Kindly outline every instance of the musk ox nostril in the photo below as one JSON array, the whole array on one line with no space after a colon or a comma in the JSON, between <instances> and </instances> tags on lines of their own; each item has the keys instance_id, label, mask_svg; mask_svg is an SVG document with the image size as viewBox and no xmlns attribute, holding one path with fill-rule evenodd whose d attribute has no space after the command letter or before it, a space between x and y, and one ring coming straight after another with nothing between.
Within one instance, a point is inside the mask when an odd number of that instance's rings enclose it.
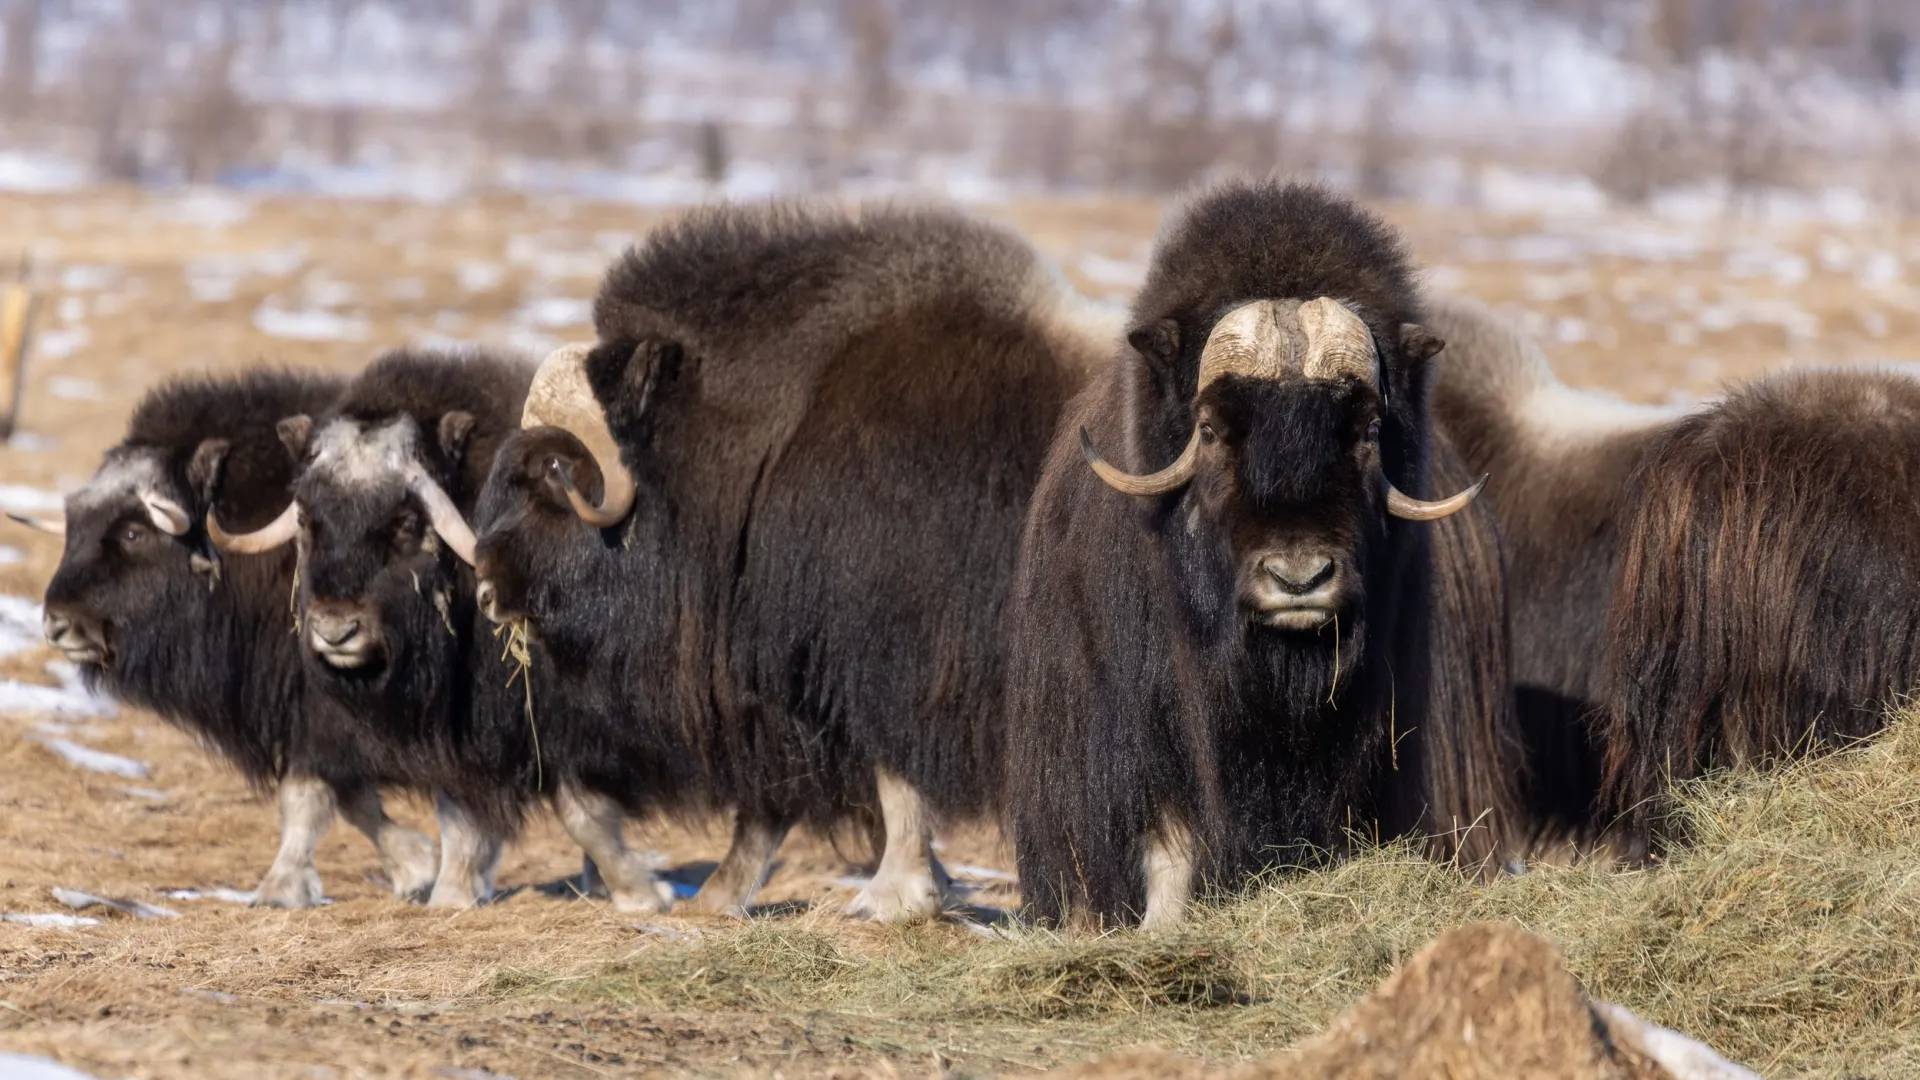
<instances>
[{"instance_id":1,"label":"musk ox nostril","mask_svg":"<svg viewBox=\"0 0 1920 1080\"><path fill-rule=\"evenodd\" d=\"M360 619L355 618L312 614L310 620L315 636L326 645L337 648L347 645L359 635L361 627Z\"/></svg>"},{"instance_id":2,"label":"musk ox nostril","mask_svg":"<svg viewBox=\"0 0 1920 1080\"><path fill-rule=\"evenodd\" d=\"M1332 559L1322 556L1289 557L1285 556L1273 556L1263 561L1262 568L1284 591L1294 595L1305 595L1313 592L1329 581L1335 571Z\"/></svg>"},{"instance_id":3,"label":"musk ox nostril","mask_svg":"<svg viewBox=\"0 0 1920 1080\"><path fill-rule=\"evenodd\" d=\"M58 646L73 628L73 621L68 617L51 612L47 612L43 618L43 634L46 641L51 644Z\"/></svg>"},{"instance_id":4,"label":"musk ox nostril","mask_svg":"<svg viewBox=\"0 0 1920 1080\"><path fill-rule=\"evenodd\" d=\"M477 583L475 597L476 603L480 610L491 618L495 613L497 596L495 587L490 581L482 579Z\"/></svg>"}]
</instances>

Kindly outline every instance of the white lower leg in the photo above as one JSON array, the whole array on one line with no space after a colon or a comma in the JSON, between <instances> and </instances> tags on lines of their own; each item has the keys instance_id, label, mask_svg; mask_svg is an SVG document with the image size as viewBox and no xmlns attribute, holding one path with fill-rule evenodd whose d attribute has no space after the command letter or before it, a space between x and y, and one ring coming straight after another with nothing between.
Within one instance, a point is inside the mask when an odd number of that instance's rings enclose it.
<instances>
[{"instance_id":1,"label":"white lower leg","mask_svg":"<svg viewBox=\"0 0 1920 1080\"><path fill-rule=\"evenodd\" d=\"M1149 836L1144 861L1147 898L1140 929L1150 932L1174 929L1185 921L1192 894L1194 871L1193 838L1185 823L1164 816L1158 826Z\"/></svg>"},{"instance_id":2,"label":"white lower leg","mask_svg":"<svg viewBox=\"0 0 1920 1080\"><path fill-rule=\"evenodd\" d=\"M936 862L931 849L931 824L922 796L908 781L883 766L876 769L878 795L885 832L885 848L874 877L848 906L849 913L885 921L907 921L930 917L940 912L944 898L943 883L935 879Z\"/></svg>"},{"instance_id":3,"label":"white lower leg","mask_svg":"<svg viewBox=\"0 0 1920 1080\"><path fill-rule=\"evenodd\" d=\"M787 832L786 824L742 811L736 813L731 846L721 862L703 884L693 901L696 907L718 914L745 917L749 900L765 881L772 861Z\"/></svg>"},{"instance_id":4,"label":"white lower leg","mask_svg":"<svg viewBox=\"0 0 1920 1080\"><path fill-rule=\"evenodd\" d=\"M656 913L665 911L672 905L671 887L655 875L650 859L626 847L622 829L626 814L619 804L606 796L582 788L570 782L560 784L553 804L565 829L596 866L616 911Z\"/></svg>"},{"instance_id":5,"label":"white lower leg","mask_svg":"<svg viewBox=\"0 0 1920 1080\"><path fill-rule=\"evenodd\" d=\"M500 855L501 840L483 830L466 808L441 793L435 792L435 807L440 826L441 857L439 871L428 901L429 906L463 908L486 902L493 896L493 874Z\"/></svg>"},{"instance_id":6,"label":"white lower leg","mask_svg":"<svg viewBox=\"0 0 1920 1080\"><path fill-rule=\"evenodd\" d=\"M436 880L436 858L433 842L420 832L396 822L386 815L379 792L371 787L360 787L341 799L341 815L373 843L380 855L382 866L396 896L416 901L425 899Z\"/></svg>"},{"instance_id":7,"label":"white lower leg","mask_svg":"<svg viewBox=\"0 0 1920 1080\"><path fill-rule=\"evenodd\" d=\"M281 834L281 844L275 860L256 890L253 902L256 906L296 908L318 905L323 898L321 881L313 864L313 856L319 841L331 824L335 809L335 798L330 786L318 778L307 776L288 776L281 781L277 794Z\"/></svg>"}]
</instances>

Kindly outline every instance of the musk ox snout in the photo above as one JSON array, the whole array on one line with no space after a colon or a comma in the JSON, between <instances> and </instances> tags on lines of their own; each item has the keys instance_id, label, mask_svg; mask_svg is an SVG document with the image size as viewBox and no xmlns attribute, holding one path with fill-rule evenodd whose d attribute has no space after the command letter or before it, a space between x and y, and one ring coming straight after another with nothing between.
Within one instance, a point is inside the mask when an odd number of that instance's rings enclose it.
<instances>
[{"instance_id":1,"label":"musk ox snout","mask_svg":"<svg viewBox=\"0 0 1920 1080\"><path fill-rule=\"evenodd\" d=\"M1345 602L1345 584L1348 576L1343 569L1344 559L1317 545L1296 545L1262 551L1248 560L1243 576L1242 600L1251 620L1275 629L1301 631L1317 630L1334 617Z\"/></svg>"},{"instance_id":2,"label":"musk ox snout","mask_svg":"<svg viewBox=\"0 0 1920 1080\"><path fill-rule=\"evenodd\" d=\"M105 628L103 622L71 609L49 607L43 617L43 634L49 644L60 651L68 661L77 664L101 664L105 662L107 651Z\"/></svg>"},{"instance_id":3,"label":"musk ox snout","mask_svg":"<svg viewBox=\"0 0 1920 1080\"><path fill-rule=\"evenodd\" d=\"M348 669L366 666L378 658L379 625L377 615L368 607L350 602L316 601L309 605L304 622L307 648L319 659L335 668Z\"/></svg>"}]
</instances>

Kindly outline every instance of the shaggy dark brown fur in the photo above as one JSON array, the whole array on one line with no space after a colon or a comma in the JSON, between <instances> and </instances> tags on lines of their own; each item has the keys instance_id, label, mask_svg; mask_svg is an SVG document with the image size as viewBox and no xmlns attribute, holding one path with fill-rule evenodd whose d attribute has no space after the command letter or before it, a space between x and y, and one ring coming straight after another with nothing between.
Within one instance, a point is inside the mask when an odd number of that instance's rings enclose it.
<instances>
[{"instance_id":1,"label":"shaggy dark brown fur","mask_svg":"<svg viewBox=\"0 0 1920 1080\"><path fill-rule=\"evenodd\" d=\"M1373 217L1318 188L1272 183L1227 183L1203 193L1170 218L1133 311L1131 345L1066 410L1028 516L1009 614L1009 803L1026 907L1044 921L1073 912L1113 921L1141 915L1147 834L1171 818L1196 834L1204 883L1231 891L1259 870L1345 849L1351 834L1440 834L1439 847L1477 866L1503 853L1516 801L1518 735L1513 731L1498 536L1491 514L1476 506L1435 525L1387 517L1375 469L1409 493L1441 487L1456 491L1470 479L1443 441L1428 436L1426 352L1411 353L1401 327L1422 317L1410 265L1393 231ZM1379 389L1356 381L1222 379L1195 401L1200 352L1214 323L1230 309L1257 298L1340 298L1369 324L1386 375ZM1235 599L1235 563L1247 545L1304 531L1327 535L1357 581L1337 619L1315 632L1282 632L1249 624ZM1081 426L1133 472L1149 472L1178 456L1203 408L1218 431L1220 469L1165 497L1121 496L1095 479L1077 445Z\"/></svg>"},{"instance_id":2,"label":"shaggy dark brown fur","mask_svg":"<svg viewBox=\"0 0 1920 1080\"><path fill-rule=\"evenodd\" d=\"M1886 709L1920 678L1920 382L1892 373L1819 371L1772 376L1735 388L1721 401L1654 438L1630 481L1620 564L1608 623L1605 674L1606 797L1640 843L1656 837L1668 785L1714 767L1752 764L1873 732L1886 723Z\"/></svg>"},{"instance_id":3,"label":"shaggy dark brown fur","mask_svg":"<svg viewBox=\"0 0 1920 1080\"><path fill-rule=\"evenodd\" d=\"M856 214L776 203L705 208L655 232L611 268L595 306L599 343L586 367L640 493L633 513L614 530L589 529L569 509L550 458L592 492L600 477L576 440L551 428L522 432L507 443L480 507L480 562L505 617L525 617L534 634L538 693L572 711L607 741L657 760L694 760L718 801L772 823L830 819L872 804L876 764L906 777L943 815L977 815L997 805L1002 657L996 630L1025 506L1060 407L1105 349L1054 275L1018 237L949 209L870 206ZM649 793L615 790L630 805Z\"/></svg>"},{"instance_id":4,"label":"shaggy dark brown fur","mask_svg":"<svg viewBox=\"0 0 1920 1080\"><path fill-rule=\"evenodd\" d=\"M1505 541L1512 626L1516 706L1528 748L1528 805L1544 840L1568 838L1585 845L1608 824L1596 816L1602 753L1592 726L1599 706L1600 660L1619 544L1618 527L1630 474L1647 442L1686 411L1675 407L1634 405L1602 394L1575 390L1557 379L1536 343L1491 310L1467 299L1441 299L1429 303L1427 324L1448 343L1434 363L1433 414L1437 427L1446 434L1472 472L1492 476L1482 500L1497 514Z\"/></svg>"}]
</instances>

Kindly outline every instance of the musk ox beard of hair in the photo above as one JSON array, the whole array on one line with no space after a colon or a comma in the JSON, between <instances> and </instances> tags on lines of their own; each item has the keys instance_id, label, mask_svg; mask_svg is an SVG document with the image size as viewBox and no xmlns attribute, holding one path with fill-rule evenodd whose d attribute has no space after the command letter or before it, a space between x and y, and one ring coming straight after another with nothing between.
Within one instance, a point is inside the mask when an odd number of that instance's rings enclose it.
<instances>
[{"instance_id":1,"label":"musk ox beard of hair","mask_svg":"<svg viewBox=\"0 0 1920 1080\"><path fill-rule=\"evenodd\" d=\"M503 454L482 504L479 563L504 617L526 619L543 689L598 725L696 764L715 800L780 831L799 821L829 822L875 809L876 768L909 783L937 815L974 816L993 807L999 777L1000 611L1029 494L1060 407L1109 346L1032 248L1005 230L942 207L865 206L857 214L791 203L707 207L656 231L611 268L594 306L598 343L580 361L635 494L630 512L608 529L588 527L568 505L561 473L598 506L603 478L582 442L552 426L524 430Z\"/></svg>"},{"instance_id":2,"label":"musk ox beard of hair","mask_svg":"<svg viewBox=\"0 0 1920 1080\"><path fill-rule=\"evenodd\" d=\"M1599 802L1603 748L1600 742L1601 664L1630 477L1646 445L1692 406L1636 404L1562 383L1535 341L1491 310L1471 300L1441 297L1428 302L1427 323L1447 344L1434 372L1433 419L1473 473L1495 477L1484 497L1500 521L1507 567L1516 709L1527 747L1527 803L1540 845L1566 840L1583 847L1601 838L1611 819Z\"/></svg>"},{"instance_id":3,"label":"musk ox beard of hair","mask_svg":"<svg viewBox=\"0 0 1920 1080\"><path fill-rule=\"evenodd\" d=\"M1674 424L1650 441L1632 477L1607 632L1603 677L1606 808L1621 815L1633 850L1659 838L1669 785L1715 767L1751 765L1872 733L1886 723L1888 709L1920 681L1920 527L1913 478L1920 473L1920 382L1884 371L1782 373L1733 388L1722 400Z\"/></svg>"},{"instance_id":4,"label":"musk ox beard of hair","mask_svg":"<svg viewBox=\"0 0 1920 1080\"><path fill-rule=\"evenodd\" d=\"M1067 407L1030 508L1008 612L1008 804L1026 909L1039 919L1129 920L1148 913L1149 858L1161 858L1169 820L1184 830L1200 886L1232 891L1258 872L1346 848L1351 835L1434 834L1439 849L1478 866L1502 853L1516 807L1518 737L1512 725L1499 537L1490 512L1477 504L1435 523L1388 519L1370 475L1339 454L1302 467L1326 446L1358 447L1363 436L1338 430L1345 416L1378 416L1377 469L1400 491L1457 490L1472 482L1443 440L1429 435L1425 406L1431 341L1404 329L1422 316L1409 262L1392 230L1353 205L1311 185L1234 182L1194 196L1164 225L1145 285L1133 306L1131 344ZM1212 507L1224 482L1228 507L1261 494L1302 511L1277 516L1274 530L1318 528L1335 537L1350 566L1352 600L1317 631L1275 634L1243 622L1220 552L1233 546ZM1261 298L1334 298L1364 321L1378 354L1377 376L1313 386L1282 380L1264 389L1227 375L1197 397L1201 348L1224 313ZM1108 489L1081 458L1080 429L1145 473L1204 443L1205 416L1274 451L1225 478L1207 477L1149 500Z\"/></svg>"}]
</instances>

